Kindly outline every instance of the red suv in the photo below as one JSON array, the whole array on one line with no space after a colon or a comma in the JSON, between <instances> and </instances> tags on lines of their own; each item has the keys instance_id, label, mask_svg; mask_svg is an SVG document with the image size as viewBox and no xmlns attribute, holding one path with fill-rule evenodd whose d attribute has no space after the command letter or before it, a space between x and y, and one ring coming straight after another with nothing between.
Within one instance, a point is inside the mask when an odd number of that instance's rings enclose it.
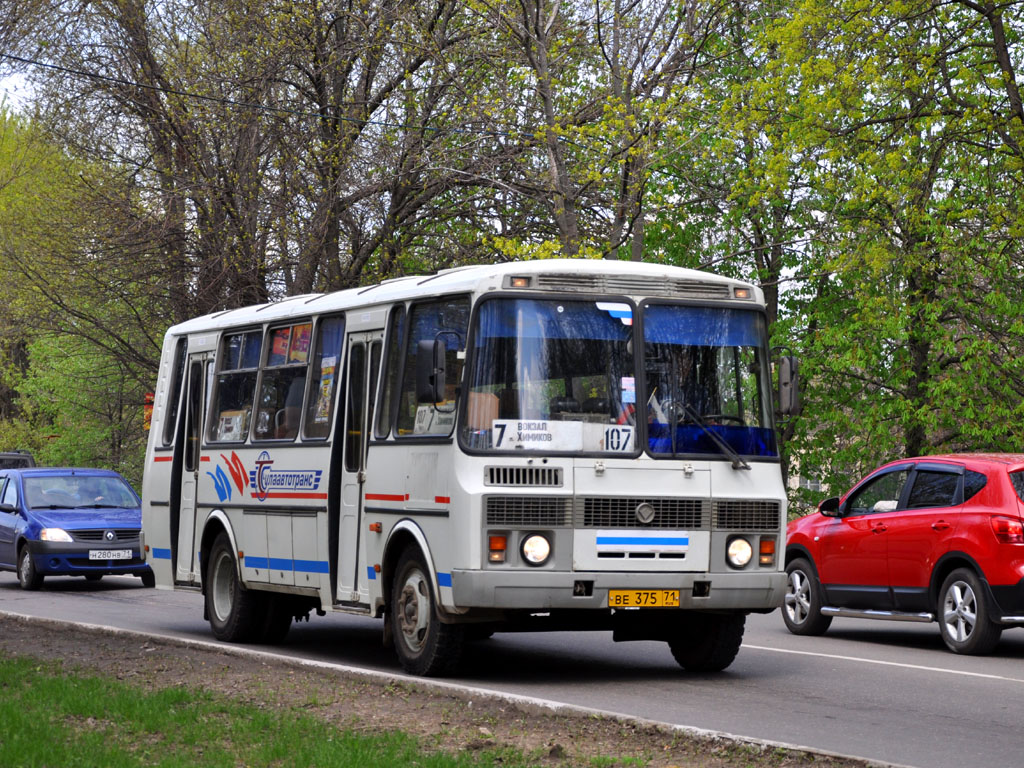
<instances>
[{"instance_id":1,"label":"red suv","mask_svg":"<svg viewBox=\"0 0 1024 768\"><path fill-rule=\"evenodd\" d=\"M835 616L928 622L937 620L944 643L955 653L982 654L993 651L1005 626L1024 626L1024 455L962 455L924 457L895 461L878 468L843 496L823 500L816 513L788 523L786 561L789 583L783 607L783 618L791 633L808 635L824 634Z\"/></svg>"}]
</instances>

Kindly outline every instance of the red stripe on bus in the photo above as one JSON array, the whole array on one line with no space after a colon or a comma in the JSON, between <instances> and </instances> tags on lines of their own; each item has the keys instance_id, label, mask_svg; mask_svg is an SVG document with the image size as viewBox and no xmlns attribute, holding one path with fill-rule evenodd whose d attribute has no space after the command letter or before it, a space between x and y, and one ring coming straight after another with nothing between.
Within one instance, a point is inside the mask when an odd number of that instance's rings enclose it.
<instances>
[{"instance_id":1,"label":"red stripe on bus","mask_svg":"<svg viewBox=\"0 0 1024 768\"><path fill-rule=\"evenodd\" d=\"M173 456L156 456L153 458L154 463L161 462L168 462L173 460Z\"/></svg>"},{"instance_id":2,"label":"red stripe on bus","mask_svg":"<svg viewBox=\"0 0 1024 768\"><path fill-rule=\"evenodd\" d=\"M435 496L434 503L443 504L450 504L450 497Z\"/></svg>"},{"instance_id":3,"label":"red stripe on bus","mask_svg":"<svg viewBox=\"0 0 1024 768\"><path fill-rule=\"evenodd\" d=\"M212 459L208 456L201 456L200 461L203 462L210 462Z\"/></svg>"},{"instance_id":4,"label":"red stripe on bus","mask_svg":"<svg viewBox=\"0 0 1024 768\"><path fill-rule=\"evenodd\" d=\"M409 498L408 494L389 494L367 493L365 497L367 500L380 501L392 501L403 502L408 500Z\"/></svg>"}]
</instances>

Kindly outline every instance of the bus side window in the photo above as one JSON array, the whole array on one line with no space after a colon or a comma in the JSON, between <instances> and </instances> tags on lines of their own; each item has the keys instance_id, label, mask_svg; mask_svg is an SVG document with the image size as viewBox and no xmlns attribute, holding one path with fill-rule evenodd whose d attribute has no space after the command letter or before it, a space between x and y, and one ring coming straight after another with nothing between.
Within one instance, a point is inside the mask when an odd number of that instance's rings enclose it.
<instances>
[{"instance_id":1,"label":"bus side window","mask_svg":"<svg viewBox=\"0 0 1024 768\"><path fill-rule=\"evenodd\" d=\"M305 390L312 326L311 321L272 329L269 333L269 347L260 382L256 421L253 436L254 440L286 439L291 440L298 435L303 396Z\"/></svg>"},{"instance_id":2,"label":"bus side window","mask_svg":"<svg viewBox=\"0 0 1024 768\"><path fill-rule=\"evenodd\" d=\"M185 360L185 353L187 342L185 338L180 338L177 342L172 364L171 379L166 397L162 441L163 446L170 446L174 441L177 423L177 415L181 397L182 383L184 378Z\"/></svg>"},{"instance_id":3,"label":"bus side window","mask_svg":"<svg viewBox=\"0 0 1024 768\"><path fill-rule=\"evenodd\" d=\"M341 368L341 354L345 323L343 317L332 317L321 320L317 330L317 337L308 388L303 436L310 439L326 439L330 434L337 385Z\"/></svg>"},{"instance_id":4,"label":"bus side window","mask_svg":"<svg viewBox=\"0 0 1024 768\"><path fill-rule=\"evenodd\" d=\"M400 360L402 342L404 337L405 321L405 308L400 305L392 308L386 340L385 368L382 378L382 394L377 415L375 434L377 438L387 438L390 433L398 400L399 379L401 371Z\"/></svg>"},{"instance_id":5,"label":"bus side window","mask_svg":"<svg viewBox=\"0 0 1024 768\"><path fill-rule=\"evenodd\" d=\"M454 428L456 399L456 389L461 382L469 314L469 300L463 297L449 297L442 300L414 305L410 314L410 331L404 360L397 426L397 434L401 436L426 435L449 436ZM444 342L446 379L442 403L418 403L416 390L417 368L417 351L420 340L433 342L439 339Z\"/></svg>"},{"instance_id":6,"label":"bus side window","mask_svg":"<svg viewBox=\"0 0 1024 768\"><path fill-rule=\"evenodd\" d=\"M262 338L262 331L257 330L226 335L221 345L214 385L215 392L207 434L207 439L212 442L244 441L247 437L253 406Z\"/></svg>"}]
</instances>

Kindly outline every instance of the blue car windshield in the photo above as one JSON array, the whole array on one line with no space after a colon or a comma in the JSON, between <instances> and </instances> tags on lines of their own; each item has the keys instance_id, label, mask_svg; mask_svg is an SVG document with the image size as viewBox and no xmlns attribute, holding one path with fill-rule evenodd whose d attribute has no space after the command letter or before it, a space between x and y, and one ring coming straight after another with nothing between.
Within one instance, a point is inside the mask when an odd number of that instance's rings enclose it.
<instances>
[{"instance_id":1,"label":"blue car windshield","mask_svg":"<svg viewBox=\"0 0 1024 768\"><path fill-rule=\"evenodd\" d=\"M26 505L34 509L62 509L115 507L120 508L139 508L139 500L126 481L119 477L75 474L76 475L38 475L23 478Z\"/></svg>"},{"instance_id":2,"label":"blue car windshield","mask_svg":"<svg viewBox=\"0 0 1024 768\"><path fill-rule=\"evenodd\" d=\"M742 456L778 456L777 446L771 422L764 319L760 312L729 308L655 304L643 306L643 357L648 451L656 455L680 455L723 454L723 448L711 433L716 435Z\"/></svg>"}]
</instances>

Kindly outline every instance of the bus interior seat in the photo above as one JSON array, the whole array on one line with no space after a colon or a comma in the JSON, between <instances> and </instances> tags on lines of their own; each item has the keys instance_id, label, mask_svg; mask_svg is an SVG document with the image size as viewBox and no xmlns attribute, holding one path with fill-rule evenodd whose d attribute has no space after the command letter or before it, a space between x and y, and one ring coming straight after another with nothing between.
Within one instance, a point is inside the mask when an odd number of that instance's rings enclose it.
<instances>
[{"instance_id":1,"label":"bus interior seat","mask_svg":"<svg viewBox=\"0 0 1024 768\"><path fill-rule=\"evenodd\" d=\"M305 383L305 376L297 376L290 382L283 409L279 409L275 415L275 439L292 439L298 434Z\"/></svg>"}]
</instances>

